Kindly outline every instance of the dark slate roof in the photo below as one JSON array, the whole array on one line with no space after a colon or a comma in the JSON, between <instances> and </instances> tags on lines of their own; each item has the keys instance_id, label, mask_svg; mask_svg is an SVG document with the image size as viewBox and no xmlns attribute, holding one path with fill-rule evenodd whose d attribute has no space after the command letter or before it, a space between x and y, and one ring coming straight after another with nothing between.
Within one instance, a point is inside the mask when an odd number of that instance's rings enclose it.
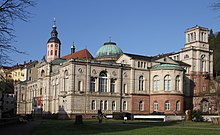
<instances>
[{"instance_id":1,"label":"dark slate roof","mask_svg":"<svg viewBox=\"0 0 220 135\"><path fill-rule=\"evenodd\" d=\"M61 44L60 40L56 37L51 37L48 41L47 43L52 43L50 42L54 43L58 43Z\"/></svg>"},{"instance_id":2,"label":"dark slate roof","mask_svg":"<svg viewBox=\"0 0 220 135\"><path fill-rule=\"evenodd\" d=\"M172 55L176 54L173 52L171 53L161 54L154 56L153 56L152 60L157 60L161 58L168 57L171 55Z\"/></svg>"},{"instance_id":3,"label":"dark slate roof","mask_svg":"<svg viewBox=\"0 0 220 135\"><path fill-rule=\"evenodd\" d=\"M133 59L144 60L149 61L154 57L140 55L135 54L123 53L126 55L132 58Z\"/></svg>"}]
</instances>

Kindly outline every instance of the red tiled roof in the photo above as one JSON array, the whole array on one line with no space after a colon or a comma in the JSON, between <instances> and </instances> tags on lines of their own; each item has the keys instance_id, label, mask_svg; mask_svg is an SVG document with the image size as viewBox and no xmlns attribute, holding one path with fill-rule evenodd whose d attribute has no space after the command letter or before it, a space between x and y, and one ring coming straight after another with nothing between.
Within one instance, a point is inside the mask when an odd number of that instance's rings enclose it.
<instances>
[{"instance_id":1,"label":"red tiled roof","mask_svg":"<svg viewBox=\"0 0 220 135\"><path fill-rule=\"evenodd\" d=\"M86 49L84 49L79 51L78 51L74 53L64 56L62 58L67 60L74 59L93 59L93 57L90 52Z\"/></svg>"}]
</instances>

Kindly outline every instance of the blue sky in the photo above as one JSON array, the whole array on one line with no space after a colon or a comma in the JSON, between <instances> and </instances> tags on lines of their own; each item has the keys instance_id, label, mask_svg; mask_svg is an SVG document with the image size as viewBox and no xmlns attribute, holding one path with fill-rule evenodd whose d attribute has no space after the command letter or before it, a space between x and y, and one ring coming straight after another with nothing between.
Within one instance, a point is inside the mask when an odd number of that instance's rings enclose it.
<instances>
[{"instance_id":1,"label":"blue sky","mask_svg":"<svg viewBox=\"0 0 220 135\"><path fill-rule=\"evenodd\" d=\"M209 6L217 0L150 0L70 0L36 0L37 4L36 7L29 9L33 14L29 22L16 21L14 25L15 29L16 41L14 44L18 49L25 51L29 55L15 54L10 54L12 59L14 60L14 64L29 60L40 60L46 53L46 45L49 38L53 23L53 18L56 17L58 36L62 43L61 48L61 56L68 55L73 41L75 42L76 50L87 48L94 57L96 52L103 44L105 42L109 41L109 35L113 41L123 50L123 52L150 56L170 52L176 52L184 47L185 39L184 31L188 28L198 25L212 29L215 31L220 31L220 11L214 11Z\"/></svg>"}]
</instances>

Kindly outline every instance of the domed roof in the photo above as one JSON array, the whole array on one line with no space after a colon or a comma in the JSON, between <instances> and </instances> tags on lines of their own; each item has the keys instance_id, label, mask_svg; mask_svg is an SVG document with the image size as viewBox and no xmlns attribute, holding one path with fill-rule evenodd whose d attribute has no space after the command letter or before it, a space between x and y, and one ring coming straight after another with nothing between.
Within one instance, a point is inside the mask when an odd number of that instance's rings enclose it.
<instances>
[{"instance_id":1,"label":"domed roof","mask_svg":"<svg viewBox=\"0 0 220 135\"><path fill-rule=\"evenodd\" d=\"M48 41L47 43L50 43L52 42L55 43L53 42L61 44L60 40L56 37L51 37Z\"/></svg>"},{"instance_id":2,"label":"domed roof","mask_svg":"<svg viewBox=\"0 0 220 135\"><path fill-rule=\"evenodd\" d=\"M109 60L116 60L119 56L123 54L122 50L118 47L117 47L116 43L112 42L108 42L104 43L104 44L101 48L100 47L96 54L96 58L98 59Z\"/></svg>"},{"instance_id":3,"label":"domed roof","mask_svg":"<svg viewBox=\"0 0 220 135\"><path fill-rule=\"evenodd\" d=\"M159 70L164 69L177 70L183 71L184 70L181 66L173 64L159 64L152 66L151 70Z\"/></svg>"}]
</instances>

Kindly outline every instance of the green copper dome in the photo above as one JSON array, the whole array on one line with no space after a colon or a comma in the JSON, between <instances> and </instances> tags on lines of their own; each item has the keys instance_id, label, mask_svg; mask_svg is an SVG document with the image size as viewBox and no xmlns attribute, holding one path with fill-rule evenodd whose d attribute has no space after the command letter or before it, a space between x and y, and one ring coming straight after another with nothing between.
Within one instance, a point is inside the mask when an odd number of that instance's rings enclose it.
<instances>
[{"instance_id":1,"label":"green copper dome","mask_svg":"<svg viewBox=\"0 0 220 135\"><path fill-rule=\"evenodd\" d=\"M108 60L116 60L119 56L123 54L122 50L118 47L117 48L116 43L112 42L105 42L107 43L103 43L105 44L97 51L96 56L97 59Z\"/></svg>"},{"instance_id":2,"label":"green copper dome","mask_svg":"<svg viewBox=\"0 0 220 135\"><path fill-rule=\"evenodd\" d=\"M151 70L157 70L166 69L175 70L179 70L183 71L184 70L181 66L173 64L158 64L153 66L152 66Z\"/></svg>"}]
</instances>

